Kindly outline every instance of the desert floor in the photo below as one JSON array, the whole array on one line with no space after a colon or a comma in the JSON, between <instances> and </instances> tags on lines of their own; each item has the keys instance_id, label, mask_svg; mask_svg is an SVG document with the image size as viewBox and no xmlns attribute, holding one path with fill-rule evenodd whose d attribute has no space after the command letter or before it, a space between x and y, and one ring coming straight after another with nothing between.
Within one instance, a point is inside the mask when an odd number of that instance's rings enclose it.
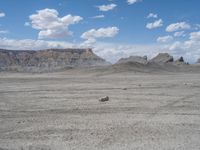
<instances>
[{"instance_id":1,"label":"desert floor","mask_svg":"<svg viewBox=\"0 0 200 150\"><path fill-rule=\"evenodd\" d=\"M6 73L0 73L0 150L69 150L73 149L94 150L98 149L113 150L200 150L200 74L180 73L145 74L132 72L111 74L95 73L84 71L67 71L54 73L36 74ZM109 95L110 100L104 103L97 101L101 98Z\"/></svg>"}]
</instances>

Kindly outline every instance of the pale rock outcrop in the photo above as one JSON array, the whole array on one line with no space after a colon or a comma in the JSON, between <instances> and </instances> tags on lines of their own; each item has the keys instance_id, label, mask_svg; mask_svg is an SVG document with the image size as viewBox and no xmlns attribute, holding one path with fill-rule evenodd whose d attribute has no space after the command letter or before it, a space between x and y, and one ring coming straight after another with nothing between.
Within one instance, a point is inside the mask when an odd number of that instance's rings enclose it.
<instances>
[{"instance_id":1,"label":"pale rock outcrop","mask_svg":"<svg viewBox=\"0 0 200 150\"><path fill-rule=\"evenodd\" d=\"M149 61L149 62L160 63L167 63L175 61L174 60L173 56L172 56L167 53L159 53L158 55Z\"/></svg>"},{"instance_id":2,"label":"pale rock outcrop","mask_svg":"<svg viewBox=\"0 0 200 150\"><path fill-rule=\"evenodd\" d=\"M185 63L184 59L181 55L181 57L177 59L174 63L176 65L184 65L188 63Z\"/></svg>"},{"instance_id":3,"label":"pale rock outcrop","mask_svg":"<svg viewBox=\"0 0 200 150\"><path fill-rule=\"evenodd\" d=\"M147 56L142 57L140 56L131 56L127 58L121 58L117 63L117 64L128 63L136 63L143 64L147 64L148 60L147 62Z\"/></svg>"}]
</instances>

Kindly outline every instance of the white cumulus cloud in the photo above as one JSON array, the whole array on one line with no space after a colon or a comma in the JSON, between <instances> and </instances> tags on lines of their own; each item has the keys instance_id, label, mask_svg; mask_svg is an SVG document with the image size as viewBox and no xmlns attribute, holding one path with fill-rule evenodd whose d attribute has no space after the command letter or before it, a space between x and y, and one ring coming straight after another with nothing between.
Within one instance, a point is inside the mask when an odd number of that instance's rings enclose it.
<instances>
[{"instance_id":1,"label":"white cumulus cloud","mask_svg":"<svg viewBox=\"0 0 200 150\"><path fill-rule=\"evenodd\" d=\"M153 13L148 13L150 14L146 17L149 18L158 18L158 15Z\"/></svg>"},{"instance_id":2,"label":"white cumulus cloud","mask_svg":"<svg viewBox=\"0 0 200 150\"><path fill-rule=\"evenodd\" d=\"M157 38L157 42L159 42L164 43L169 42L173 40L173 37L169 35L168 36L164 36L160 37Z\"/></svg>"},{"instance_id":3,"label":"white cumulus cloud","mask_svg":"<svg viewBox=\"0 0 200 150\"><path fill-rule=\"evenodd\" d=\"M81 21L83 18L79 16L74 16L70 15L70 14L63 17L58 17L59 14L57 10L53 9L49 9L48 8L41 10L37 11L37 13L30 16L29 17L31 21L31 24L32 28L39 30L40 30L38 36L39 39L52 38L60 38L69 35L73 34L72 33L68 28L70 25L75 24Z\"/></svg>"},{"instance_id":4,"label":"white cumulus cloud","mask_svg":"<svg viewBox=\"0 0 200 150\"><path fill-rule=\"evenodd\" d=\"M143 0L127 0L127 3L130 5L134 4Z\"/></svg>"},{"instance_id":5,"label":"white cumulus cloud","mask_svg":"<svg viewBox=\"0 0 200 150\"><path fill-rule=\"evenodd\" d=\"M185 35L185 31L181 31L179 32L175 32L174 35L176 37L184 37Z\"/></svg>"},{"instance_id":6,"label":"white cumulus cloud","mask_svg":"<svg viewBox=\"0 0 200 150\"><path fill-rule=\"evenodd\" d=\"M194 32L190 33L190 37L189 38L190 40L200 42L200 31L196 32Z\"/></svg>"},{"instance_id":7,"label":"white cumulus cloud","mask_svg":"<svg viewBox=\"0 0 200 150\"><path fill-rule=\"evenodd\" d=\"M0 18L5 17L5 13L4 12L0 12Z\"/></svg>"},{"instance_id":8,"label":"white cumulus cloud","mask_svg":"<svg viewBox=\"0 0 200 150\"><path fill-rule=\"evenodd\" d=\"M101 38L113 37L117 35L119 31L120 30L116 27L108 27L106 28L92 29L85 32L81 35L81 39L82 38L86 40L85 43L86 44L88 44L96 42L96 39Z\"/></svg>"},{"instance_id":9,"label":"white cumulus cloud","mask_svg":"<svg viewBox=\"0 0 200 150\"><path fill-rule=\"evenodd\" d=\"M189 24L185 22L177 22L179 23L174 23L169 25L168 27L167 25L166 31L169 32L173 32L186 29L190 29L191 28L190 24Z\"/></svg>"},{"instance_id":10,"label":"white cumulus cloud","mask_svg":"<svg viewBox=\"0 0 200 150\"><path fill-rule=\"evenodd\" d=\"M103 15L99 15L95 16L91 17L91 18L96 19L105 18L105 16Z\"/></svg>"},{"instance_id":11,"label":"white cumulus cloud","mask_svg":"<svg viewBox=\"0 0 200 150\"><path fill-rule=\"evenodd\" d=\"M147 23L146 28L151 29L159 28L159 27L163 26L163 21L164 20L160 19L158 20L157 20L151 23Z\"/></svg>"},{"instance_id":12,"label":"white cumulus cloud","mask_svg":"<svg viewBox=\"0 0 200 150\"><path fill-rule=\"evenodd\" d=\"M113 10L116 6L117 8L117 5L113 3L111 4L105 5L97 6L100 11L108 11Z\"/></svg>"}]
</instances>

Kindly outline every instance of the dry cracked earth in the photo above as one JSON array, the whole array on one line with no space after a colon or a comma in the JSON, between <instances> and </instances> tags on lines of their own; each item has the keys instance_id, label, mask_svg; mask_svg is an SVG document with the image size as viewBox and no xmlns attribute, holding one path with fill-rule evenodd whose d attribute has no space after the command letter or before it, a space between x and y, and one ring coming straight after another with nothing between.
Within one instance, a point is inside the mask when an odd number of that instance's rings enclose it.
<instances>
[{"instance_id":1,"label":"dry cracked earth","mask_svg":"<svg viewBox=\"0 0 200 150\"><path fill-rule=\"evenodd\" d=\"M109 74L102 74L80 71L67 71L65 72L39 74L5 73L0 73L0 150L71 150L75 149L88 150L186 150L200 150L200 78L199 74L191 73L179 73L145 74L132 72ZM110 100L104 103L97 101L101 98L109 95Z\"/></svg>"}]
</instances>

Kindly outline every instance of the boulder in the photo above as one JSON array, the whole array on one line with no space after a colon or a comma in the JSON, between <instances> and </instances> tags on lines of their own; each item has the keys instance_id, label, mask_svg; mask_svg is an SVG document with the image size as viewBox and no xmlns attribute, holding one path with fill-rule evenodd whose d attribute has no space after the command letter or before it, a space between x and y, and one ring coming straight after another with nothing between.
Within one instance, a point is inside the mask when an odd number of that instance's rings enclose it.
<instances>
[{"instance_id":1,"label":"boulder","mask_svg":"<svg viewBox=\"0 0 200 150\"><path fill-rule=\"evenodd\" d=\"M101 102L104 102L109 101L109 97L107 96L98 100Z\"/></svg>"}]
</instances>

